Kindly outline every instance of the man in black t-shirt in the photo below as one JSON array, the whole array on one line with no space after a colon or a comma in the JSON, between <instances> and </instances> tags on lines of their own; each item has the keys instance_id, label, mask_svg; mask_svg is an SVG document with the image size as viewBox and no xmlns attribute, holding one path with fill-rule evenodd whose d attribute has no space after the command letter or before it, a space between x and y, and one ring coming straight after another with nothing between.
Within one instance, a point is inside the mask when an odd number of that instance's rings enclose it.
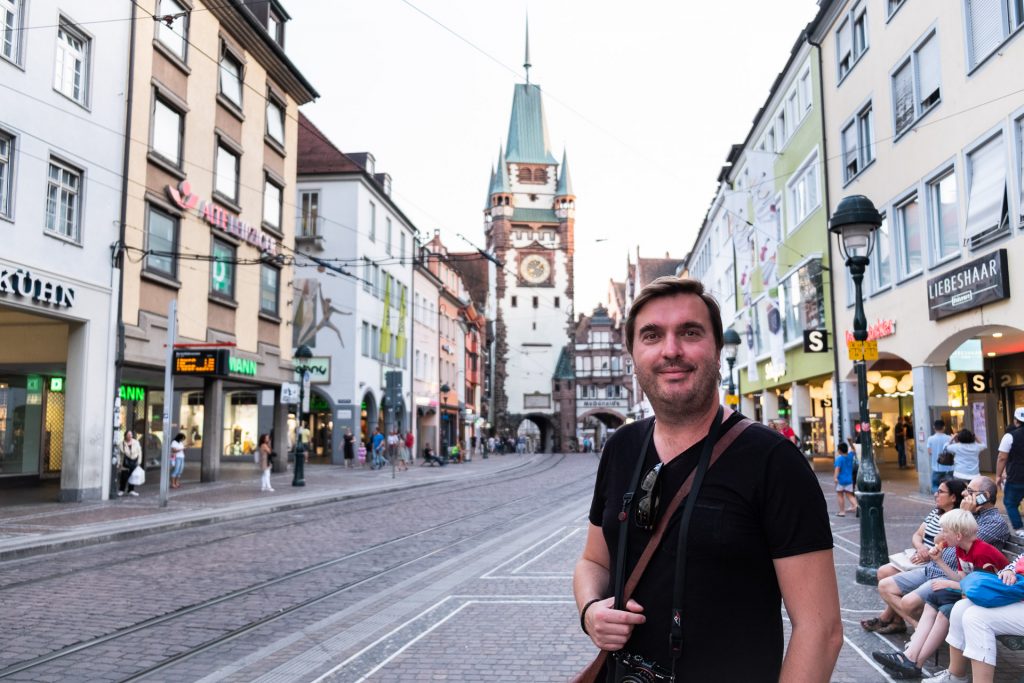
<instances>
[{"instance_id":1,"label":"man in black t-shirt","mask_svg":"<svg viewBox=\"0 0 1024 683\"><path fill-rule=\"evenodd\" d=\"M654 519L695 467L718 409L719 360L723 333L718 305L698 281L664 276L647 286L635 300L625 323L625 336L638 380L656 416L621 428L608 440L599 466L585 549L574 574L574 590L584 629L600 649L643 659L687 681L829 681L842 641L829 520L822 490L806 460L793 444L759 424L743 431L706 473L689 526L682 614L682 655L673 663L669 641L679 522L684 507L680 504L625 610L614 610L613 582L621 523L619 517L648 430L654 429L641 471L649 474L657 468L658 503L649 505ZM653 475L645 475L630 501L626 518L629 528L623 575L628 577L653 533L638 524L638 509ZM788 651L783 659L782 600L793 626ZM718 434L725 434L741 417L728 411ZM604 668L608 680L614 680L615 663L610 657Z\"/></svg>"}]
</instances>

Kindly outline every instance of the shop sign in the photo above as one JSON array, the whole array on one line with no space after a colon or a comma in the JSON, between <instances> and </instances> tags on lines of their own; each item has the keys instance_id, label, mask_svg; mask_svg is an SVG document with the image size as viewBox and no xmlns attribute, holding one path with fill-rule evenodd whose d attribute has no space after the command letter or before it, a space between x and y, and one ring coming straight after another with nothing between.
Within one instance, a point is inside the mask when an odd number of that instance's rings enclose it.
<instances>
[{"instance_id":1,"label":"shop sign","mask_svg":"<svg viewBox=\"0 0 1024 683\"><path fill-rule=\"evenodd\" d=\"M803 331L803 349L805 353L824 353L829 351L828 340L828 334L826 330L818 329Z\"/></svg>"},{"instance_id":2,"label":"shop sign","mask_svg":"<svg viewBox=\"0 0 1024 683\"><path fill-rule=\"evenodd\" d=\"M242 219L210 201L201 199L196 195L191 193L190 183L186 180L181 182L177 189L170 185L166 187L167 194L178 207L187 210L194 210L199 217L209 225L252 245L269 255L278 255L278 243L274 238Z\"/></svg>"},{"instance_id":3,"label":"shop sign","mask_svg":"<svg viewBox=\"0 0 1024 683\"><path fill-rule=\"evenodd\" d=\"M212 349L175 349L173 353L173 374L178 375L222 376L227 374L229 353L227 349L220 348Z\"/></svg>"},{"instance_id":4,"label":"shop sign","mask_svg":"<svg viewBox=\"0 0 1024 683\"><path fill-rule=\"evenodd\" d=\"M611 408L624 411L627 410L627 401L624 399L577 399L577 407L581 409L606 408Z\"/></svg>"},{"instance_id":5,"label":"shop sign","mask_svg":"<svg viewBox=\"0 0 1024 683\"><path fill-rule=\"evenodd\" d=\"M255 360L233 356L229 356L229 372L233 374L256 377L257 373L257 364Z\"/></svg>"},{"instance_id":6,"label":"shop sign","mask_svg":"<svg viewBox=\"0 0 1024 683\"><path fill-rule=\"evenodd\" d=\"M51 377L50 380L50 392L55 393L62 393L64 390L64 378L60 377Z\"/></svg>"},{"instance_id":7,"label":"shop sign","mask_svg":"<svg viewBox=\"0 0 1024 683\"><path fill-rule=\"evenodd\" d=\"M930 320L937 320L1010 297L1007 253L1006 249L1000 249L986 256L966 263L943 275L930 279L927 284L929 314Z\"/></svg>"},{"instance_id":8,"label":"shop sign","mask_svg":"<svg viewBox=\"0 0 1024 683\"><path fill-rule=\"evenodd\" d=\"M966 376L969 393L992 393L992 381L987 373L982 372L980 373L971 373Z\"/></svg>"},{"instance_id":9,"label":"shop sign","mask_svg":"<svg viewBox=\"0 0 1024 683\"><path fill-rule=\"evenodd\" d=\"M124 385L119 386L119 398L123 401L145 401L145 390L142 386Z\"/></svg>"},{"instance_id":10,"label":"shop sign","mask_svg":"<svg viewBox=\"0 0 1024 683\"><path fill-rule=\"evenodd\" d=\"M868 326L867 331L868 335L867 340L872 341L895 335L896 331L896 324L894 320L888 319L880 319ZM853 331L847 330L845 336L847 343L855 341Z\"/></svg>"},{"instance_id":11,"label":"shop sign","mask_svg":"<svg viewBox=\"0 0 1024 683\"><path fill-rule=\"evenodd\" d=\"M297 383L302 383L304 373L308 372L310 376L309 380L311 384L328 384L331 380L331 357L312 357L303 361L293 358L294 368L293 381Z\"/></svg>"},{"instance_id":12,"label":"shop sign","mask_svg":"<svg viewBox=\"0 0 1024 683\"><path fill-rule=\"evenodd\" d=\"M281 404L290 405L298 404L300 400L300 386L296 383L283 383L281 386Z\"/></svg>"},{"instance_id":13,"label":"shop sign","mask_svg":"<svg viewBox=\"0 0 1024 683\"><path fill-rule=\"evenodd\" d=\"M74 303L75 293L74 289L62 283L46 278L33 275L30 270L20 268L12 270L0 267L0 294L11 295L28 299L38 303L47 304L60 308L71 308Z\"/></svg>"}]
</instances>

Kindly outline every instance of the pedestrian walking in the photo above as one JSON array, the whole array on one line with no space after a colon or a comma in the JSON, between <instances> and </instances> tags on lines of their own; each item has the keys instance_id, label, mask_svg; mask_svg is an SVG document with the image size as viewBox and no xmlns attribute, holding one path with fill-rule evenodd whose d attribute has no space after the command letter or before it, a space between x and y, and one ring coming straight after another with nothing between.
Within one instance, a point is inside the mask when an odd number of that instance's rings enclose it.
<instances>
[{"instance_id":1,"label":"pedestrian walking","mask_svg":"<svg viewBox=\"0 0 1024 683\"><path fill-rule=\"evenodd\" d=\"M901 417L897 417L893 429L894 444L897 452L898 465L899 469L903 469L907 466L906 445L906 426Z\"/></svg>"},{"instance_id":2,"label":"pedestrian walking","mask_svg":"<svg viewBox=\"0 0 1024 683\"><path fill-rule=\"evenodd\" d=\"M791 680L828 682L843 642L829 518L824 497L808 461L792 442L718 404L723 333L719 306L698 280L662 276L644 288L634 301L625 323L625 344L633 359L634 373L655 416L620 427L609 440L599 464L584 550L574 572L574 591L583 630L603 652L581 676L581 680L666 680L772 682ZM782 599L792 624L788 648L783 658ZM736 641L736 627L753 636Z\"/></svg>"},{"instance_id":3,"label":"pedestrian walking","mask_svg":"<svg viewBox=\"0 0 1024 683\"><path fill-rule=\"evenodd\" d=\"M265 433L259 436L258 446L259 460L259 465L261 472L261 492L273 492L274 490L271 485L270 478L272 466L272 453L269 434Z\"/></svg>"},{"instance_id":4,"label":"pedestrian walking","mask_svg":"<svg viewBox=\"0 0 1024 683\"><path fill-rule=\"evenodd\" d=\"M838 509L837 516L845 517L846 504L847 500L858 518L860 515L859 507L854 492L853 485L854 481L853 474L853 466L854 460L853 456L849 451L849 446L845 443L839 443L838 448L838 453L835 458L834 480L838 501Z\"/></svg>"},{"instance_id":5,"label":"pedestrian walking","mask_svg":"<svg viewBox=\"0 0 1024 683\"><path fill-rule=\"evenodd\" d=\"M383 468L386 463L384 456L385 442L385 437L381 432L379 427L376 427L372 439L372 458L371 469Z\"/></svg>"},{"instance_id":6,"label":"pedestrian walking","mask_svg":"<svg viewBox=\"0 0 1024 683\"><path fill-rule=\"evenodd\" d=\"M185 443L186 437L184 433L179 432L170 443L170 464L171 468L170 475L170 487L175 488L180 488L180 478L184 468L185 462Z\"/></svg>"},{"instance_id":7,"label":"pedestrian walking","mask_svg":"<svg viewBox=\"0 0 1024 683\"><path fill-rule=\"evenodd\" d=\"M121 465L118 496L122 496L126 493L134 497L139 495L135 490L135 485L129 482L134 470L142 464L142 452L140 443L135 439L132 431L126 431L122 442L119 447L121 458Z\"/></svg>"},{"instance_id":8,"label":"pedestrian walking","mask_svg":"<svg viewBox=\"0 0 1024 683\"><path fill-rule=\"evenodd\" d=\"M304 422L300 422L296 430L296 437L295 456L297 460L300 456L304 458L304 462L308 462L308 455L311 443L311 433L308 427Z\"/></svg>"},{"instance_id":9,"label":"pedestrian walking","mask_svg":"<svg viewBox=\"0 0 1024 683\"><path fill-rule=\"evenodd\" d=\"M407 463L415 464L415 439L412 432L408 431L405 436L404 440L405 454L407 458Z\"/></svg>"},{"instance_id":10,"label":"pedestrian walking","mask_svg":"<svg viewBox=\"0 0 1024 683\"><path fill-rule=\"evenodd\" d=\"M1002 438L998 450L998 457L996 467L996 482L1004 489L1004 505L1015 536L1024 539L1024 525L1019 510L1020 503L1024 497L1024 407L1015 409L1014 416L1013 429L1008 429Z\"/></svg>"},{"instance_id":11,"label":"pedestrian walking","mask_svg":"<svg viewBox=\"0 0 1024 683\"><path fill-rule=\"evenodd\" d=\"M354 442L354 436L350 428L346 428L343 438L343 457L345 468L352 468L355 455Z\"/></svg>"},{"instance_id":12,"label":"pedestrian walking","mask_svg":"<svg viewBox=\"0 0 1024 683\"><path fill-rule=\"evenodd\" d=\"M952 438L944 432L946 427L944 420L938 419L933 422L933 434L925 441L931 467L931 480L933 493L938 490L940 483L945 479L951 477L954 469L952 465L944 465L939 462L939 456Z\"/></svg>"}]
</instances>

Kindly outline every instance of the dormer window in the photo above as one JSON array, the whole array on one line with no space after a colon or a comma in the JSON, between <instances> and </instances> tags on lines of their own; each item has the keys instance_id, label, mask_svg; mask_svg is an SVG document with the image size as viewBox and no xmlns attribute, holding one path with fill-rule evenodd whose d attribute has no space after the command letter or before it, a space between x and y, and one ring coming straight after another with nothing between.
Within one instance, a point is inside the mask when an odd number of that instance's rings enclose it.
<instances>
[{"instance_id":1,"label":"dormer window","mask_svg":"<svg viewBox=\"0 0 1024 683\"><path fill-rule=\"evenodd\" d=\"M518 167L517 178L520 183L543 184L547 183L548 178L547 173L547 169L543 167L531 167L522 165Z\"/></svg>"},{"instance_id":2,"label":"dormer window","mask_svg":"<svg viewBox=\"0 0 1024 683\"><path fill-rule=\"evenodd\" d=\"M271 6L268 13L267 22L267 30L270 36L283 48L285 40L285 20L275 8Z\"/></svg>"}]
</instances>

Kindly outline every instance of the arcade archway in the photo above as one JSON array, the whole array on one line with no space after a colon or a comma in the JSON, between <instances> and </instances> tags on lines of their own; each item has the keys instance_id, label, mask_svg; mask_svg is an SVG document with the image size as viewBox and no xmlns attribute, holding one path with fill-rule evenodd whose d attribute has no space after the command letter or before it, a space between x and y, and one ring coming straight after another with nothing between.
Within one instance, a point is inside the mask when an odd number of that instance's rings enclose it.
<instances>
[{"instance_id":1,"label":"arcade archway","mask_svg":"<svg viewBox=\"0 0 1024 683\"><path fill-rule=\"evenodd\" d=\"M361 402L360 417L360 433L357 437L364 443L372 434L374 430L378 425L378 413L376 400L372 392L368 392L364 394Z\"/></svg>"},{"instance_id":2,"label":"arcade archway","mask_svg":"<svg viewBox=\"0 0 1024 683\"><path fill-rule=\"evenodd\" d=\"M605 442L611 435L617 429L625 423L626 417L617 411L606 408L596 408L587 411L579 416L577 422L577 450L583 452L601 451Z\"/></svg>"},{"instance_id":3,"label":"arcade archway","mask_svg":"<svg viewBox=\"0 0 1024 683\"><path fill-rule=\"evenodd\" d=\"M515 436L518 442L524 442L526 452L532 452L549 453L554 452L560 447L555 438L556 432L555 426L550 417L540 414L526 414L517 426Z\"/></svg>"}]
</instances>

